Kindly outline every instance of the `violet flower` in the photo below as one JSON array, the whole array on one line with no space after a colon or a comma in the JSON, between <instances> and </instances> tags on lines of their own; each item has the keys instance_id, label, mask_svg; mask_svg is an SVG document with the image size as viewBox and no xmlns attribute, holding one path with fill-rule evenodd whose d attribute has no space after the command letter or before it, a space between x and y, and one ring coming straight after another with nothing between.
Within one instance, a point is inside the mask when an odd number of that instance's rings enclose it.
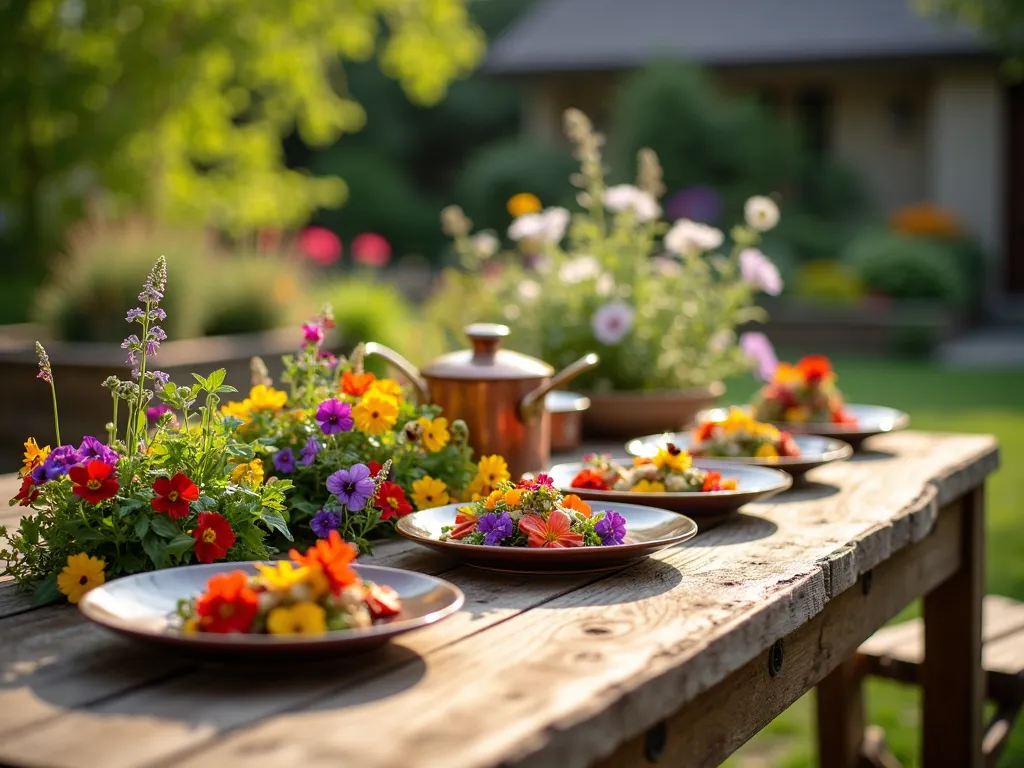
<instances>
[{"instance_id":1,"label":"violet flower","mask_svg":"<svg viewBox=\"0 0 1024 768\"><path fill-rule=\"evenodd\" d=\"M72 446L64 445L52 450L43 463L39 465L33 470L31 475L34 483L39 484L56 479L66 474L72 467L80 462L78 451Z\"/></svg>"},{"instance_id":2,"label":"violet flower","mask_svg":"<svg viewBox=\"0 0 1024 768\"><path fill-rule=\"evenodd\" d=\"M115 467L120 457L118 453L93 436L85 436L78 450L78 462L85 462L92 459L98 460L112 467Z\"/></svg>"},{"instance_id":3,"label":"violet flower","mask_svg":"<svg viewBox=\"0 0 1024 768\"><path fill-rule=\"evenodd\" d=\"M283 473L291 473L295 472L296 467L294 454L291 448L285 448L276 452L273 456L273 461L276 471Z\"/></svg>"},{"instance_id":4,"label":"violet flower","mask_svg":"<svg viewBox=\"0 0 1024 768\"><path fill-rule=\"evenodd\" d=\"M308 343L314 344L318 346L324 341L324 331L322 326L318 323L307 323L302 325L304 340Z\"/></svg>"},{"instance_id":5,"label":"violet flower","mask_svg":"<svg viewBox=\"0 0 1024 768\"><path fill-rule=\"evenodd\" d=\"M484 544L488 546L495 546L512 535L514 530L513 521L507 512L500 515L492 513L480 517L477 525L477 529L485 534L484 540Z\"/></svg>"},{"instance_id":6,"label":"violet flower","mask_svg":"<svg viewBox=\"0 0 1024 768\"><path fill-rule=\"evenodd\" d=\"M758 332L746 332L739 338L739 345L744 355L755 362L757 376L765 382L773 381L778 362L772 343L764 333Z\"/></svg>"},{"instance_id":7,"label":"violet flower","mask_svg":"<svg viewBox=\"0 0 1024 768\"><path fill-rule=\"evenodd\" d=\"M317 537L323 539L328 537L331 531L336 530L340 527L340 515L327 509L320 509L313 517L310 523L310 527Z\"/></svg>"},{"instance_id":8,"label":"violet flower","mask_svg":"<svg viewBox=\"0 0 1024 768\"><path fill-rule=\"evenodd\" d=\"M606 511L603 518L595 524L595 532L602 538L602 543L606 546L621 545L626 534L626 521L621 515L613 511Z\"/></svg>"},{"instance_id":9,"label":"violet flower","mask_svg":"<svg viewBox=\"0 0 1024 768\"><path fill-rule=\"evenodd\" d=\"M332 474L326 481L326 487L343 504L350 510L357 511L363 509L368 499L373 495L375 486L368 467L363 464L358 463L353 465L348 469L341 469Z\"/></svg>"},{"instance_id":10,"label":"violet flower","mask_svg":"<svg viewBox=\"0 0 1024 768\"><path fill-rule=\"evenodd\" d=\"M304 466L309 466L313 464L321 448L320 444L315 437L310 436L300 452L300 463Z\"/></svg>"},{"instance_id":11,"label":"violet flower","mask_svg":"<svg viewBox=\"0 0 1024 768\"><path fill-rule=\"evenodd\" d=\"M334 397L321 403L318 408L315 416L324 434L330 435L351 430L354 423L351 413L351 406Z\"/></svg>"}]
</instances>

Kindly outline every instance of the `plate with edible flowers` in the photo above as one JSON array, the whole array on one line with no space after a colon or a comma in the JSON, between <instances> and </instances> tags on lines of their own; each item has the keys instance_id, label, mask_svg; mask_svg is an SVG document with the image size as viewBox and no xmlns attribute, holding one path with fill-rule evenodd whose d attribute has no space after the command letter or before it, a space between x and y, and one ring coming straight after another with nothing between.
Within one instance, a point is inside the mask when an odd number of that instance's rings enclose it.
<instances>
[{"instance_id":1,"label":"plate with edible flowers","mask_svg":"<svg viewBox=\"0 0 1024 768\"><path fill-rule=\"evenodd\" d=\"M655 456L670 444L686 451L695 458L708 459L725 463L750 464L784 470L796 480L801 480L808 471L824 464L849 458L854 451L850 445L835 438L811 435L793 435L771 424L758 422L746 411L735 407L728 410L721 420L703 419L690 433L668 433L637 438L626 444L626 450L631 456L646 458Z\"/></svg>"},{"instance_id":2,"label":"plate with edible flowers","mask_svg":"<svg viewBox=\"0 0 1024 768\"><path fill-rule=\"evenodd\" d=\"M596 572L618 569L640 561L657 551L682 543L697 534L697 524L689 518L654 507L614 500L597 504L588 503L575 493L563 493L555 487L550 476L542 474L516 483L504 482L487 496L470 503L454 504L419 511L401 518L397 526L398 532L413 541L475 567L496 571L541 573Z\"/></svg>"},{"instance_id":3,"label":"plate with edible flowers","mask_svg":"<svg viewBox=\"0 0 1024 768\"><path fill-rule=\"evenodd\" d=\"M292 659L359 652L386 644L393 637L437 622L456 612L464 602L463 594L456 586L436 577L394 568L354 564L357 549L333 531L302 554L292 549L289 560L206 564L160 570L116 579L88 592L78 604L85 617L123 636L187 653L226 660L270 656L286 656Z\"/></svg>"}]
</instances>

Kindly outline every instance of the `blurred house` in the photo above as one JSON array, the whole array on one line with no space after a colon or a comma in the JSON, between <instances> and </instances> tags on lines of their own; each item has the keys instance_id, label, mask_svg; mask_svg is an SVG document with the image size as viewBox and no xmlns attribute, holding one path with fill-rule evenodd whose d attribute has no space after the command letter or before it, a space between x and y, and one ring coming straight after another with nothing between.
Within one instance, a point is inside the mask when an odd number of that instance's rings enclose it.
<instances>
[{"instance_id":1,"label":"blurred house","mask_svg":"<svg viewBox=\"0 0 1024 768\"><path fill-rule=\"evenodd\" d=\"M1011 309L1013 294L1024 305L1024 87L1008 87L999 79L999 59L974 32L915 15L910 0L540 0L491 46L487 69L526 80L530 94L525 122L532 134L556 141L561 131L561 113L568 106L580 107L601 124L613 89L623 73L654 58L682 57L710 67L723 89L756 93L801 130L813 150L834 155L858 171L881 213L924 200L952 210L979 238L992 257L988 295L992 303Z\"/></svg>"}]
</instances>

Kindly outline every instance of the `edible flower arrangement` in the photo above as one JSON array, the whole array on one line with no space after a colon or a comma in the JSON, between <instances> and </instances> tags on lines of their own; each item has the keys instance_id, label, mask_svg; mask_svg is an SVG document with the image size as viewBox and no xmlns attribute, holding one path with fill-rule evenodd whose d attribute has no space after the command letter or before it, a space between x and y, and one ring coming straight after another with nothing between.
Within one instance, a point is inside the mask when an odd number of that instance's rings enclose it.
<instances>
[{"instance_id":1,"label":"edible flower arrangement","mask_svg":"<svg viewBox=\"0 0 1024 768\"><path fill-rule=\"evenodd\" d=\"M731 407L725 419L719 421L707 420L701 423L693 430L690 451L693 456L738 458L745 457L772 459L783 457L798 457L801 451L790 434L781 430L770 424L756 421L750 414L736 407Z\"/></svg>"},{"instance_id":2,"label":"edible flower arrangement","mask_svg":"<svg viewBox=\"0 0 1024 768\"><path fill-rule=\"evenodd\" d=\"M9 544L0 551L4 574L12 576L23 589L34 589L34 599L41 604L64 597L73 603L110 577L198 562L267 559L274 551L265 540L271 531L284 540L290 539L283 498L292 484L287 480L264 480L264 470L252 443L222 422L217 413L221 395L236 391L226 384L223 368L186 386L171 383L167 374L154 368L154 359L166 335L159 325L167 316L161 305L167 278L166 262L162 256L152 269L139 296L140 306L127 312L126 322L139 328L122 342L132 374L128 381L109 376L102 385L111 393L113 414L104 439L86 435L78 446L61 443L54 370L43 347L37 343L39 378L50 387L54 409L55 448L31 438L26 441L20 491L10 503L28 508L16 531L0 527Z\"/></svg>"},{"instance_id":3,"label":"edible flower arrangement","mask_svg":"<svg viewBox=\"0 0 1024 768\"><path fill-rule=\"evenodd\" d=\"M465 423L460 420L449 422L436 405L415 405L397 380L377 377L363 368L362 344L348 358L335 356L322 348L326 334L334 325L330 307L325 307L321 313L303 326L303 346L298 354L284 357L283 389L276 389L262 361L254 358L252 387L247 399L222 406L223 420L247 440L258 440L261 459L268 473L290 480L295 486L289 497L291 529L301 542L327 538L332 530L369 552L370 538L390 530L397 519L416 510L442 505L460 497L484 496L509 474L502 458L488 455L474 464ZM390 471L374 495L372 478L390 461Z\"/></svg>"},{"instance_id":4,"label":"edible flower arrangement","mask_svg":"<svg viewBox=\"0 0 1024 768\"><path fill-rule=\"evenodd\" d=\"M806 356L795 365L778 363L768 383L763 386L752 402L754 417L763 421L795 424L816 423L831 423L856 427L856 418L844 410L844 397L836 385L836 376L828 358L823 356Z\"/></svg>"},{"instance_id":5,"label":"edible flower arrangement","mask_svg":"<svg viewBox=\"0 0 1024 768\"><path fill-rule=\"evenodd\" d=\"M385 621L401 613L401 603L398 594L389 587L362 580L351 566L357 555L357 547L343 541L336 530L326 538L318 541L303 554L294 549L290 550L290 560L279 561L272 565L258 564L256 576L241 570L218 574L208 581L206 591L197 598L179 600L178 615L185 633L297 635L321 635L329 631L363 628Z\"/></svg>"},{"instance_id":6,"label":"edible flower arrangement","mask_svg":"<svg viewBox=\"0 0 1024 768\"><path fill-rule=\"evenodd\" d=\"M660 448L654 457L635 457L633 467L623 467L614 463L608 455L587 454L584 458L584 468L572 479L571 486L575 488L602 491L626 491L636 493L657 493L708 492L736 490L737 482L733 479L723 479L720 472L693 467L691 454L670 443Z\"/></svg>"},{"instance_id":7,"label":"edible flower arrangement","mask_svg":"<svg viewBox=\"0 0 1024 768\"><path fill-rule=\"evenodd\" d=\"M459 509L453 525L442 528L441 541L453 540L472 545L539 548L565 548L621 545L627 534L625 518L613 511L595 511L575 494L563 495L553 487L551 478L541 473L535 479L523 480L516 484L503 482L487 496Z\"/></svg>"},{"instance_id":8,"label":"edible flower arrangement","mask_svg":"<svg viewBox=\"0 0 1024 768\"><path fill-rule=\"evenodd\" d=\"M426 307L427 316L454 345L460 341L465 324L485 320L510 324L524 351L562 368L591 350L599 353L604 364L578 379L585 390L609 391L674 389L704 386L750 369L750 361L738 345L737 328L749 322L767 319L756 299L760 293L779 295L784 285L778 269L759 248L763 234L776 226L781 215L774 199L758 195L746 201L742 221L723 232L710 221L665 220L661 200L665 190L658 158L649 148L639 152L636 184L607 185L601 149L604 140L581 111L572 109L565 111L565 128L581 167L572 177L581 208L541 207L541 201L529 194L515 195L508 207L514 218L506 233L511 246L503 250L499 236L489 231L473 232L473 225L460 208L451 205L442 212L442 230L451 237L463 270L446 270L440 287Z\"/></svg>"}]
</instances>

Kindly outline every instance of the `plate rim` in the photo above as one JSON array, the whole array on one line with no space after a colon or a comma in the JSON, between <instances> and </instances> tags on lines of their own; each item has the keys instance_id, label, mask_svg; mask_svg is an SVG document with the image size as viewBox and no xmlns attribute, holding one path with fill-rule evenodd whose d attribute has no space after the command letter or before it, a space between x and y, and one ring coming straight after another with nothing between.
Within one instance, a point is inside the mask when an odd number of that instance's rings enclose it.
<instances>
[{"instance_id":1,"label":"plate rim","mask_svg":"<svg viewBox=\"0 0 1024 768\"><path fill-rule=\"evenodd\" d=\"M835 436L804 433L791 435L795 441L810 437L819 437L837 444L825 453L771 458L759 457L694 457L695 461L703 460L745 464L770 468L807 464L818 466L850 458L855 451L850 444ZM640 436L627 441L623 449L631 456L638 457L642 455L630 449L633 444L652 440L668 435L681 435L685 432L675 431Z\"/></svg>"},{"instance_id":2,"label":"plate rim","mask_svg":"<svg viewBox=\"0 0 1024 768\"><path fill-rule=\"evenodd\" d=\"M225 646L268 647L286 645L319 645L375 638L381 639L431 625L457 612L465 604L465 594L457 585L433 575L411 570L370 564L353 564L358 573L362 569L410 574L445 585L452 590L454 599L450 604L422 616L368 627L328 631L321 635L282 635L235 633L201 633L197 635L169 631L157 632L142 628L117 617L113 619L92 604L99 599L97 594L106 587L129 579L189 569L207 568L211 566L230 566L234 568L247 565L254 566L258 564L272 565L280 561L266 560L252 560L220 563L194 564L132 574L114 579L87 592L78 603L78 609L87 619L107 629L141 638L189 643L200 645L216 644ZM216 571L210 568L211 572L225 572L230 569ZM372 580L372 574L362 578Z\"/></svg>"}]
</instances>

